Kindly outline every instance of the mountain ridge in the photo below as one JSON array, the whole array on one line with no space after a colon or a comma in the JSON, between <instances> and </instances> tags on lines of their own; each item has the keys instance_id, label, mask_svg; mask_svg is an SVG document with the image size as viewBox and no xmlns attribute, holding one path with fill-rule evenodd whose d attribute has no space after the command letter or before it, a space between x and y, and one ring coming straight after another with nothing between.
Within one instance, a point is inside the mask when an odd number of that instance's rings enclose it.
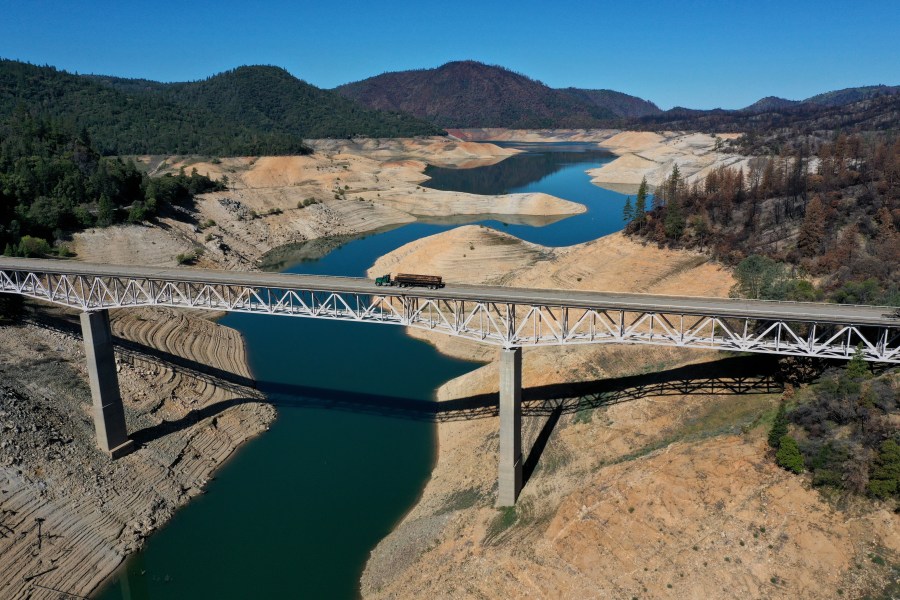
<instances>
[{"instance_id":1,"label":"mountain ridge","mask_svg":"<svg viewBox=\"0 0 900 600\"><path fill-rule=\"evenodd\" d=\"M450 62L435 68L390 72L338 86L336 92L371 108L405 111L446 128L475 127L539 128L544 127L579 128L597 127L620 116L607 105L569 91L552 88L539 81L502 67L468 60Z\"/></svg>"},{"instance_id":2,"label":"mountain ridge","mask_svg":"<svg viewBox=\"0 0 900 600\"><path fill-rule=\"evenodd\" d=\"M310 152L303 139L322 137L413 137L421 135L444 135L443 131L433 125L406 115L393 114L367 109L332 92L312 86L278 67L240 67L194 82L166 83L99 75L77 75L53 68L0 58L0 121L10 118L17 107L22 106L37 116L58 120L88 133L102 154L191 154L224 155L299 154Z\"/></svg>"}]
</instances>

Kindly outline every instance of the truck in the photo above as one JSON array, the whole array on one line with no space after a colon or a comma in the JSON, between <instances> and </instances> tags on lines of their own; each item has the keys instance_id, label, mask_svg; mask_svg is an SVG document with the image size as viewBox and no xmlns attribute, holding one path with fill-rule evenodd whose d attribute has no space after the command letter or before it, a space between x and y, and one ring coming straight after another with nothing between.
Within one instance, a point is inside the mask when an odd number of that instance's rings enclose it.
<instances>
[{"instance_id":1,"label":"truck","mask_svg":"<svg viewBox=\"0 0 900 600\"><path fill-rule=\"evenodd\" d=\"M445 287L441 276L416 274L410 274L398 273L392 277L390 273L377 278L375 281L376 286L389 286L410 287L427 287L431 289L437 289Z\"/></svg>"}]
</instances>

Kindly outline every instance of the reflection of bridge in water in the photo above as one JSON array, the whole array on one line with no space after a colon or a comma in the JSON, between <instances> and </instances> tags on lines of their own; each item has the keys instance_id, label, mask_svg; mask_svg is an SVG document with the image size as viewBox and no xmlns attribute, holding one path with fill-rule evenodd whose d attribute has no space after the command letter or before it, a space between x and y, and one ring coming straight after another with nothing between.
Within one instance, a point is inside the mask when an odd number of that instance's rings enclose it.
<instances>
[{"instance_id":1,"label":"reflection of bridge in water","mask_svg":"<svg viewBox=\"0 0 900 600\"><path fill-rule=\"evenodd\" d=\"M867 361L900 364L900 322L880 307L513 288L490 286L451 285L439 290L378 288L369 280L356 278L95 265L58 261L1 258L0 263L0 292L14 293L80 310L88 363L99 447L116 457L130 450L141 432L129 439L116 375L108 309L148 306L202 309L409 326L500 346L500 394L436 404L426 410L420 402L395 398L293 387L289 390L263 384L269 394L288 393L339 408L390 410L437 420L500 415L499 505L514 504L522 483L521 420L523 411L558 415L592 400L599 406L640 394L752 391L765 382L708 376L654 382L649 389L616 388L613 382L597 382L593 392L572 383L541 392L521 389L521 348L526 346L610 343L644 344L811 357L849 359L858 347Z\"/></svg>"}]
</instances>

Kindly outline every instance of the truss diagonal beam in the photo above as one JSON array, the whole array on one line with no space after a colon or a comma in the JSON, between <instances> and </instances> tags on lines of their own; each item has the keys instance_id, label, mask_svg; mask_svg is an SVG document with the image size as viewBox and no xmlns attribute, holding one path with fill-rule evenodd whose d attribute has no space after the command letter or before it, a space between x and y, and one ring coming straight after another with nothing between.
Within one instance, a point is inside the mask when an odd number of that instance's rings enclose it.
<instances>
[{"instance_id":1,"label":"truss diagonal beam","mask_svg":"<svg viewBox=\"0 0 900 600\"><path fill-rule=\"evenodd\" d=\"M512 296L505 300L472 297L458 298L417 290L413 293L395 288L356 286L366 291L349 291L340 288L247 284L180 277L148 276L113 275L109 272L83 273L35 269L7 268L0 265L0 292L22 295L84 311L149 306L202 309L388 324L420 328L509 348L529 346L611 343L644 344L828 358L849 359L859 347L867 361L900 364L900 319L876 325L832 318L774 318L765 311L746 316L719 313L713 310L665 311L635 305L625 307L564 305L536 299L525 300ZM29 261L38 265L54 261Z\"/></svg>"}]
</instances>

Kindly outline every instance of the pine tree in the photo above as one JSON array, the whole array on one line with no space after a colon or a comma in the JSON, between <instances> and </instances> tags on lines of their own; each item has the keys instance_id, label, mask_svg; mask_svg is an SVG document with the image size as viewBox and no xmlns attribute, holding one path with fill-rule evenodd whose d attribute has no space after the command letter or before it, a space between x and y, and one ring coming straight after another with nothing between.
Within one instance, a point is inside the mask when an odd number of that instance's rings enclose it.
<instances>
[{"instance_id":1,"label":"pine tree","mask_svg":"<svg viewBox=\"0 0 900 600\"><path fill-rule=\"evenodd\" d=\"M806 208L806 212L798 236L797 246L803 256L809 257L813 257L817 255L821 246L824 241L826 222L826 214L824 206L819 196L815 196L809 203Z\"/></svg>"},{"instance_id":2,"label":"pine tree","mask_svg":"<svg viewBox=\"0 0 900 600\"><path fill-rule=\"evenodd\" d=\"M681 175L677 164L675 164L668 181L668 188L666 196L666 205L678 201L679 189L683 186L683 182L681 180Z\"/></svg>"},{"instance_id":3,"label":"pine tree","mask_svg":"<svg viewBox=\"0 0 900 600\"><path fill-rule=\"evenodd\" d=\"M647 191L648 185L645 177L644 176L638 190L635 204L634 219L639 225L641 229L643 229L643 225L646 218L646 209Z\"/></svg>"},{"instance_id":4,"label":"pine tree","mask_svg":"<svg viewBox=\"0 0 900 600\"><path fill-rule=\"evenodd\" d=\"M107 195L103 194L100 198L98 207L97 220L97 225L100 227L109 227L114 221L114 207L111 201Z\"/></svg>"},{"instance_id":5,"label":"pine tree","mask_svg":"<svg viewBox=\"0 0 900 600\"><path fill-rule=\"evenodd\" d=\"M623 210L623 219L626 224L630 224L634 220L635 216L635 211L631 201L630 195L626 200Z\"/></svg>"},{"instance_id":6,"label":"pine tree","mask_svg":"<svg viewBox=\"0 0 900 600\"><path fill-rule=\"evenodd\" d=\"M681 238L685 228L685 218L680 203L677 199L673 198L669 203L666 208L665 227L666 235L671 238L677 240Z\"/></svg>"},{"instance_id":7,"label":"pine tree","mask_svg":"<svg viewBox=\"0 0 900 600\"><path fill-rule=\"evenodd\" d=\"M876 255L880 260L886 264L895 264L900 262L900 238L893 224L893 217L887 207L881 207L877 213L878 228L875 237L875 249Z\"/></svg>"},{"instance_id":8,"label":"pine tree","mask_svg":"<svg viewBox=\"0 0 900 600\"><path fill-rule=\"evenodd\" d=\"M846 366L845 375L852 379L860 379L868 376L869 370L865 361L861 344L857 345L853 356Z\"/></svg>"}]
</instances>

